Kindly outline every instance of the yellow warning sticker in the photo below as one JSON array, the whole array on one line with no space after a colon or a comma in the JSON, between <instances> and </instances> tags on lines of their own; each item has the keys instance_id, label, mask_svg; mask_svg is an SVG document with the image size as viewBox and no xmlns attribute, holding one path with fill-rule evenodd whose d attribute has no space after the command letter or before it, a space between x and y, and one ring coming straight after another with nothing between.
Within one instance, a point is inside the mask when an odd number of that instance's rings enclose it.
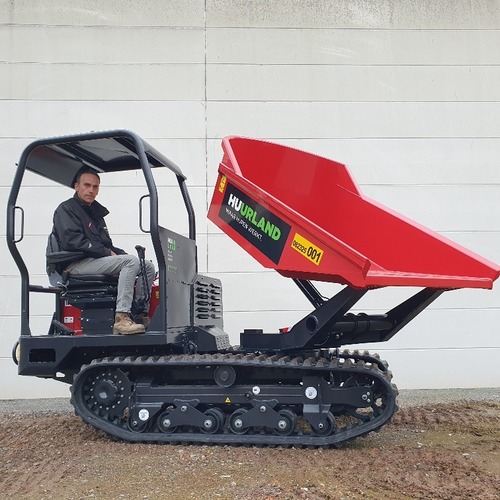
<instances>
[{"instance_id":1,"label":"yellow warning sticker","mask_svg":"<svg viewBox=\"0 0 500 500\"><path fill-rule=\"evenodd\" d=\"M220 193L224 193L225 188L227 180L226 176L223 175L221 178L218 189Z\"/></svg>"},{"instance_id":2,"label":"yellow warning sticker","mask_svg":"<svg viewBox=\"0 0 500 500\"><path fill-rule=\"evenodd\" d=\"M229 397L226 397L225 402L225 403L229 403L227 404L231 403L231 401Z\"/></svg>"},{"instance_id":3,"label":"yellow warning sticker","mask_svg":"<svg viewBox=\"0 0 500 500\"><path fill-rule=\"evenodd\" d=\"M296 232L291 245L293 249L294 249L310 261L319 267L323 254L323 250L309 241L305 238L297 233Z\"/></svg>"}]
</instances>

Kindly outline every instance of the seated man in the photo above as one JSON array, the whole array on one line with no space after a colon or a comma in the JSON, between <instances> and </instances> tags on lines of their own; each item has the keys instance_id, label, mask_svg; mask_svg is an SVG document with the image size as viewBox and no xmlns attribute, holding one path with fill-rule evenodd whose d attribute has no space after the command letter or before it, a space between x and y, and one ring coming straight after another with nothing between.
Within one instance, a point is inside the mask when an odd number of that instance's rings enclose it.
<instances>
[{"instance_id":1,"label":"seated man","mask_svg":"<svg viewBox=\"0 0 500 500\"><path fill-rule=\"evenodd\" d=\"M145 260L147 291L139 284L137 288L137 302L143 305L145 309L141 315L144 324L135 323L130 316L136 278L140 273L140 262L138 257L128 254L123 250L114 246L108 232L104 218L110 212L95 200L99 191L100 179L96 171L84 167L77 173L74 186L75 192L73 197L59 205L53 215L53 231L60 243L61 250L83 253L84 257L67 265L66 271L72 275L93 274L118 275L118 284L115 321L112 334L129 334L144 333L149 320L148 310L149 306L146 301L155 276L155 269L152 262Z\"/></svg>"}]
</instances>

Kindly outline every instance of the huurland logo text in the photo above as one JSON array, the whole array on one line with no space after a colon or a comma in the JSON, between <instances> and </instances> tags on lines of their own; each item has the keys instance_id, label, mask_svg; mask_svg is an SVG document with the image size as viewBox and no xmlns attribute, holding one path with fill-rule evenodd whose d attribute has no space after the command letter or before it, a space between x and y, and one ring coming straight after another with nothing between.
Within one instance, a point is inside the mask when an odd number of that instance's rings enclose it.
<instances>
[{"instance_id":1,"label":"huurland logo text","mask_svg":"<svg viewBox=\"0 0 500 500\"><path fill-rule=\"evenodd\" d=\"M275 264L279 263L291 229L290 225L253 199L246 193L240 190L228 181L225 185L223 198L218 215L221 220L248 242L252 246ZM256 255L246 247L251 254Z\"/></svg>"},{"instance_id":2,"label":"huurland logo text","mask_svg":"<svg viewBox=\"0 0 500 500\"><path fill-rule=\"evenodd\" d=\"M243 218L247 220L253 225L274 240L277 241L281 238L281 229L272 223L263 216L259 216L258 212L232 194L230 194L227 203L231 207Z\"/></svg>"}]
</instances>

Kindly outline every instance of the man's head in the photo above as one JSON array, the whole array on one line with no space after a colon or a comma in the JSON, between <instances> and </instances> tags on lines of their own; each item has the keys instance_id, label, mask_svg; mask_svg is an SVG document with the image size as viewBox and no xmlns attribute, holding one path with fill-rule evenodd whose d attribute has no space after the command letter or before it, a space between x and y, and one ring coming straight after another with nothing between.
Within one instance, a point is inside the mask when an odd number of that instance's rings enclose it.
<instances>
[{"instance_id":1,"label":"man's head","mask_svg":"<svg viewBox=\"0 0 500 500\"><path fill-rule=\"evenodd\" d=\"M94 170L88 169L81 169L77 174L75 179L74 188L77 195L80 200L85 204L90 205L95 199L99 191L100 179L98 175Z\"/></svg>"}]
</instances>

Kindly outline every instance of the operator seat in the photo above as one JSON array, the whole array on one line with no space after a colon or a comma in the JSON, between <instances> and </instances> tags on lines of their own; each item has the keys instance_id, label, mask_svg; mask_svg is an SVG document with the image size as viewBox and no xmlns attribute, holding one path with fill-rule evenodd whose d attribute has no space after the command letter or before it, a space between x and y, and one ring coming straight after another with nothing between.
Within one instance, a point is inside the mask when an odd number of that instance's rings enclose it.
<instances>
[{"instance_id":1,"label":"operator seat","mask_svg":"<svg viewBox=\"0 0 500 500\"><path fill-rule=\"evenodd\" d=\"M69 318L77 314L83 335L112 334L115 315L117 293L118 275L95 274L73 275L64 270L69 263L84 257L83 252L74 252L62 250L56 235L52 232L48 238L46 253L46 269L50 283L56 290L59 303L52 323L51 330L54 334L62 334L71 335L76 333L71 329L65 326L68 317L65 312L70 311Z\"/></svg>"},{"instance_id":2,"label":"operator seat","mask_svg":"<svg viewBox=\"0 0 500 500\"><path fill-rule=\"evenodd\" d=\"M82 335L111 335L114 322L117 293L118 276L101 274L93 275L72 275L66 272L58 273L54 270L50 274L48 265L49 280L52 286L56 289L58 305L51 325L50 334L74 335L79 333L79 328L71 329L68 324L79 324Z\"/></svg>"},{"instance_id":3,"label":"operator seat","mask_svg":"<svg viewBox=\"0 0 500 500\"><path fill-rule=\"evenodd\" d=\"M116 303L118 276L97 274L99 275L74 275L68 274L65 280L61 285L62 290L60 294L61 306L61 316L58 322L65 323L65 311L68 306L72 306L81 312L79 317L82 333L84 335L96 335L107 334L111 335L114 323Z\"/></svg>"},{"instance_id":4,"label":"operator seat","mask_svg":"<svg viewBox=\"0 0 500 500\"><path fill-rule=\"evenodd\" d=\"M65 291L63 295L79 293L100 293L104 292L116 294L116 290L118 281L118 275L107 275L103 274L91 275L86 274L84 275L75 275L67 274L65 279L61 284L66 291Z\"/></svg>"}]
</instances>

